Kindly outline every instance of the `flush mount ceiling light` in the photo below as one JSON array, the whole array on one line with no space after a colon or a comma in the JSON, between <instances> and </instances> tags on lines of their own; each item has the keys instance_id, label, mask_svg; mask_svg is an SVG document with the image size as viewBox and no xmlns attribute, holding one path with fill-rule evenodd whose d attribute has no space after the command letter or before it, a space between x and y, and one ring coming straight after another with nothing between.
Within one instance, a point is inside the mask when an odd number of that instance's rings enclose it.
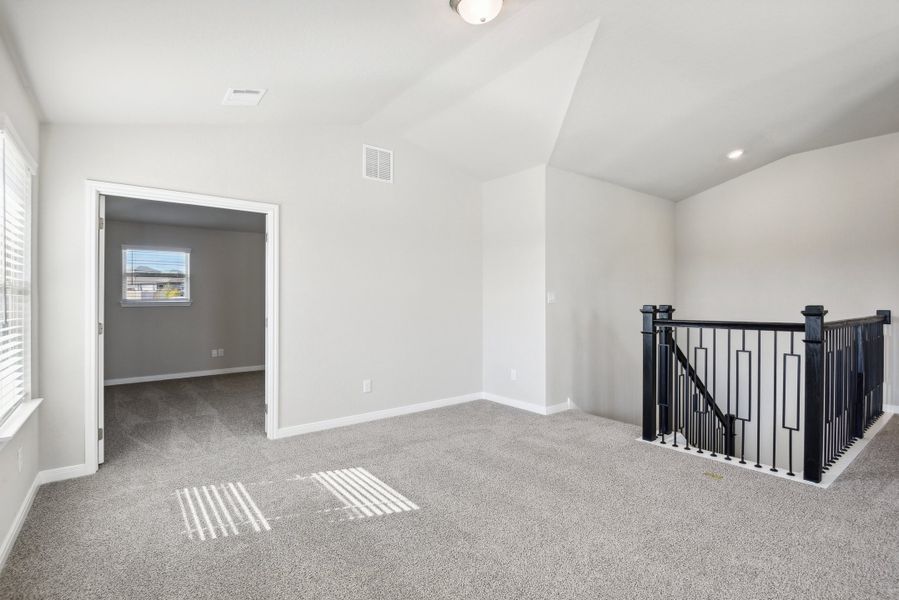
<instances>
[{"instance_id":1,"label":"flush mount ceiling light","mask_svg":"<svg viewBox=\"0 0 899 600\"><path fill-rule=\"evenodd\" d=\"M503 5L503 0L450 0L450 6L455 11L469 24L480 25L491 21L501 12Z\"/></svg>"},{"instance_id":2,"label":"flush mount ceiling light","mask_svg":"<svg viewBox=\"0 0 899 600\"><path fill-rule=\"evenodd\" d=\"M726 155L728 159L736 161L740 159L744 154L744 149L736 149L731 151Z\"/></svg>"}]
</instances>

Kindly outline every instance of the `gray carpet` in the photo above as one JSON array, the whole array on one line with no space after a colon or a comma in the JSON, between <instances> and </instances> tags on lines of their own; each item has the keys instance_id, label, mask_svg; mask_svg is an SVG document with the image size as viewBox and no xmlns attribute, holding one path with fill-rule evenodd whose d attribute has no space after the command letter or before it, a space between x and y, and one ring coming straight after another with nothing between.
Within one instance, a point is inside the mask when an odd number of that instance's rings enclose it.
<instances>
[{"instance_id":1,"label":"gray carpet","mask_svg":"<svg viewBox=\"0 0 899 600\"><path fill-rule=\"evenodd\" d=\"M265 440L262 423L262 378L258 375L238 375L114 388L108 398L108 461L96 476L42 486L0 582L1 598L259 598L361 599L558 598L810 598L899 598L899 419L893 419L831 488L823 490L637 443L638 428L573 411L546 418L483 401L273 442ZM244 526L239 536L189 540L174 491L182 487L242 481L272 525L258 534ZM420 510L360 519L334 519L335 497L305 477L313 472L361 466L419 506Z\"/></svg>"}]
</instances>

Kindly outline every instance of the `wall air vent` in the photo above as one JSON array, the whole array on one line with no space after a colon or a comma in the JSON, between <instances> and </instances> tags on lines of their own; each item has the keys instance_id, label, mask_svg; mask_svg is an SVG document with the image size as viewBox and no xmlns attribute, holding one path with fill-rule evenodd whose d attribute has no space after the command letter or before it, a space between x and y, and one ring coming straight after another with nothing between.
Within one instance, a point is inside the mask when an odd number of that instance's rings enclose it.
<instances>
[{"instance_id":1,"label":"wall air vent","mask_svg":"<svg viewBox=\"0 0 899 600\"><path fill-rule=\"evenodd\" d=\"M393 183L393 152L385 149L367 145L363 145L363 178L389 183Z\"/></svg>"},{"instance_id":2,"label":"wall air vent","mask_svg":"<svg viewBox=\"0 0 899 600\"><path fill-rule=\"evenodd\" d=\"M229 88L226 93L221 103L226 106L257 106L266 92L266 89L238 88Z\"/></svg>"}]
</instances>

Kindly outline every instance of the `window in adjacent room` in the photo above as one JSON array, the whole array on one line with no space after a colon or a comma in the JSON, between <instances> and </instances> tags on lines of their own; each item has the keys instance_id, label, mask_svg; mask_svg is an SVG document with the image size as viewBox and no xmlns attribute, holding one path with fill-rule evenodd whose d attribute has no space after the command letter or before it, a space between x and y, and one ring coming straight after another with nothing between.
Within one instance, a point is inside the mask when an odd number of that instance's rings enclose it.
<instances>
[{"instance_id":1,"label":"window in adjacent room","mask_svg":"<svg viewBox=\"0 0 899 600\"><path fill-rule=\"evenodd\" d=\"M190 249L185 249L139 246L122 246L123 279L122 284L122 305L145 306L174 305L190 305Z\"/></svg>"},{"instance_id":2,"label":"window in adjacent room","mask_svg":"<svg viewBox=\"0 0 899 600\"><path fill-rule=\"evenodd\" d=\"M0 212L0 263L2 274L0 297L0 425L24 401L30 397L31 307L31 249L32 237L31 224L32 178L37 170L17 142L18 138L0 120L0 144L2 148L2 190Z\"/></svg>"}]
</instances>

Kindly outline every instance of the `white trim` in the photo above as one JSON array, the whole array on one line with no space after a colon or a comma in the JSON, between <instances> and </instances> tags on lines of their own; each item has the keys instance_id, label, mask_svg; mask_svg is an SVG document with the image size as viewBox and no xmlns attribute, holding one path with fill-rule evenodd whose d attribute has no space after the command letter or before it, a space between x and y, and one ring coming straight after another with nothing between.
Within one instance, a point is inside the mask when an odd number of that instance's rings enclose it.
<instances>
[{"instance_id":1,"label":"white trim","mask_svg":"<svg viewBox=\"0 0 899 600\"><path fill-rule=\"evenodd\" d=\"M187 372L131 377L125 378L109 379L104 381L104 386L110 386L161 381L229 374L264 371L265 365L236 367Z\"/></svg>"},{"instance_id":2,"label":"white trim","mask_svg":"<svg viewBox=\"0 0 899 600\"><path fill-rule=\"evenodd\" d=\"M99 181L85 180L86 201L85 222L86 242L85 269L86 298L84 318L85 328L85 363L86 372L84 393L85 397L84 442L86 475L95 472L98 464L97 430L98 424L97 404L102 389L99 382L97 319L99 306L97 265L98 261L97 216L100 196L115 196L260 213L266 215L266 324L265 361L266 435L273 440L279 430L279 395L278 384L279 358L278 352L279 306L279 206L275 204Z\"/></svg>"},{"instance_id":3,"label":"white trim","mask_svg":"<svg viewBox=\"0 0 899 600\"><path fill-rule=\"evenodd\" d=\"M545 416L556 414L570 409L571 407L568 401L561 403L547 406L506 397L486 392L482 394L484 399L500 404L523 410Z\"/></svg>"},{"instance_id":4,"label":"white trim","mask_svg":"<svg viewBox=\"0 0 899 600\"><path fill-rule=\"evenodd\" d=\"M11 414L0 425L0 449L7 442L13 438L36 410L42 402L41 398L22 401Z\"/></svg>"},{"instance_id":5,"label":"white trim","mask_svg":"<svg viewBox=\"0 0 899 600\"><path fill-rule=\"evenodd\" d=\"M888 405L884 404L883 407L884 412L894 414L899 414L899 405Z\"/></svg>"},{"instance_id":6,"label":"white trim","mask_svg":"<svg viewBox=\"0 0 899 600\"><path fill-rule=\"evenodd\" d=\"M559 413L572 408L568 401L547 407L508 398L485 392L478 392L460 396L402 406L394 408L342 417L282 428L277 431L276 439L280 439L309 433L385 419L480 400L493 402L545 416Z\"/></svg>"},{"instance_id":7,"label":"white trim","mask_svg":"<svg viewBox=\"0 0 899 600\"><path fill-rule=\"evenodd\" d=\"M79 464L65 467L40 471L36 477L40 485L82 477L94 474L97 470L96 466L92 467L87 464Z\"/></svg>"},{"instance_id":8,"label":"white trim","mask_svg":"<svg viewBox=\"0 0 899 600\"><path fill-rule=\"evenodd\" d=\"M781 468L776 472L771 471L769 466L764 464L762 468L757 468L749 461L742 465L736 460L727 461L724 456L719 455L714 457L707 451L701 454L691 451L686 451L683 446L675 447L669 443L664 445L653 441L648 441L637 437L637 441L660 448L699 458L710 460L720 464L747 469L766 476L772 476L824 489L829 488L884 426L893 415L888 412L883 415L865 432L865 436L854 443L824 474L820 483L811 482L803 479L802 471L797 471L793 477L789 476L786 469Z\"/></svg>"},{"instance_id":9,"label":"white trim","mask_svg":"<svg viewBox=\"0 0 899 600\"><path fill-rule=\"evenodd\" d=\"M14 518L8 531L0 544L0 571L1 573L11 552L27 516L30 510L40 484L38 475L36 476L25 496Z\"/></svg>"},{"instance_id":10,"label":"white trim","mask_svg":"<svg viewBox=\"0 0 899 600\"><path fill-rule=\"evenodd\" d=\"M473 393L460 396L425 402L393 408L354 415L282 428L277 431L276 438L280 439L298 435L358 424L445 407L483 399L483 393Z\"/></svg>"}]
</instances>

